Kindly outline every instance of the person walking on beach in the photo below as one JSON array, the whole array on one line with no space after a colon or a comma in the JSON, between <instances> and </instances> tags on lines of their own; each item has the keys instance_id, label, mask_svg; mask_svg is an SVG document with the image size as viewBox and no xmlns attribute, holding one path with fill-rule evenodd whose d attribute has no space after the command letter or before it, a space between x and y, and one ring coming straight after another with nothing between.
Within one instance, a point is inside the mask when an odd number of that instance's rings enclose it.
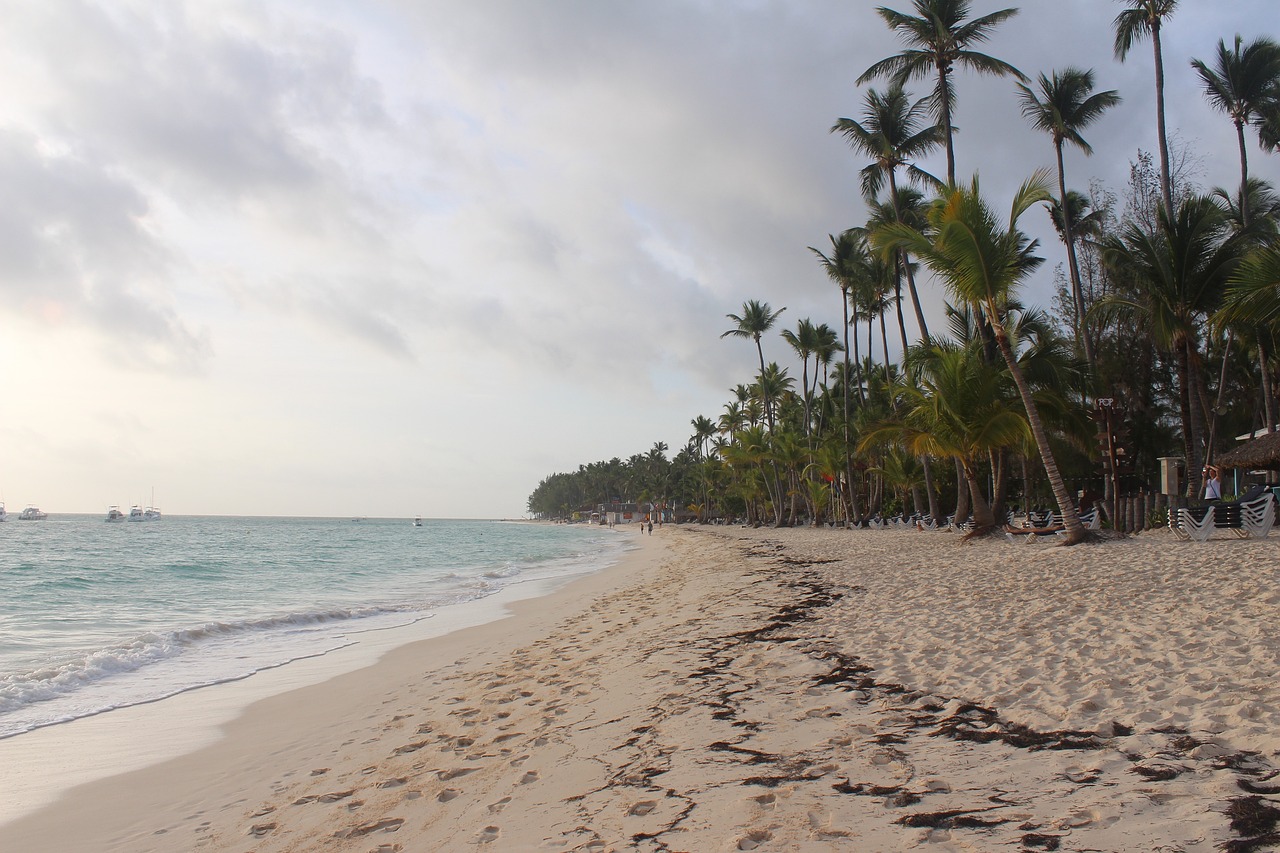
<instances>
[{"instance_id":1,"label":"person walking on beach","mask_svg":"<svg viewBox=\"0 0 1280 853\"><path fill-rule=\"evenodd\" d=\"M648 533L650 536L652 535L653 525L652 519L650 519L647 526L648 528Z\"/></svg>"}]
</instances>

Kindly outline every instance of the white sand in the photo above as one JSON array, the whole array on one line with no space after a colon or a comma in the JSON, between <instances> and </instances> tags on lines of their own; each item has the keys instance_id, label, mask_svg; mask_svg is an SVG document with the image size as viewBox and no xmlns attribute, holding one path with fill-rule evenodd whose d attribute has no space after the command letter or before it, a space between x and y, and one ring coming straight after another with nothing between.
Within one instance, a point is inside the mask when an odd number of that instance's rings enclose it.
<instances>
[{"instance_id":1,"label":"white sand","mask_svg":"<svg viewBox=\"0 0 1280 853\"><path fill-rule=\"evenodd\" d=\"M83 786L47 809L0 828L0 850L240 851L663 850L1076 850L1209 851L1240 837L1225 812L1245 784L1268 790L1280 741L1279 641L1272 630L1280 594L1279 540L1178 543L1166 534L1070 549L991 540L961 547L953 534L884 531L657 529L626 562L547 597L519 604L517 616L397 650L374 666L258 703L213 746L155 767Z\"/></svg>"}]
</instances>

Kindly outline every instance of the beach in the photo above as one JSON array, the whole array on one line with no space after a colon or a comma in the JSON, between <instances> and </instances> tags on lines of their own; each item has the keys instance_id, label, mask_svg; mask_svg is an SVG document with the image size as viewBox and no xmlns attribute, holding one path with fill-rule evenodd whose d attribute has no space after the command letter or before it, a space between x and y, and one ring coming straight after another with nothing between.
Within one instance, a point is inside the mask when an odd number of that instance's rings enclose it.
<instances>
[{"instance_id":1,"label":"beach","mask_svg":"<svg viewBox=\"0 0 1280 853\"><path fill-rule=\"evenodd\" d=\"M1275 540L1183 543L1162 532L1067 549L1045 541L983 540L961 545L957 533L904 531L666 527L642 537L619 563L537 598L512 603L507 617L392 650L374 665L258 702L224 728L218 741L178 758L75 788L51 805L0 827L0 849L60 851L563 850L1168 850L1269 849L1280 807L1272 804L1280 743L1280 643L1274 632L1280 588Z\"/></svg>"}]
</instances>

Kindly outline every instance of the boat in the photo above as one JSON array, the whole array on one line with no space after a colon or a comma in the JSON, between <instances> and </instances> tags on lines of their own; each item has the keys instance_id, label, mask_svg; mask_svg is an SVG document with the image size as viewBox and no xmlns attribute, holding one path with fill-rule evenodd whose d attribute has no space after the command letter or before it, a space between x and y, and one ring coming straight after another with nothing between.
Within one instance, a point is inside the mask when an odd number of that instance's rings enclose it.
<instances>
[{"instance_id":1,"label":"boat","mask_svg":"<svg viewBox=\"0 0 1280 853\"><path fill-rule=\"evenodd\" d=\"M118 506L113 505L108 507L107 513L105 521L110 522L120 522L124 520L125 516Z\"/></svg>"},{"instance_id":2,"label":"boat","mask_svg":"<svg viewBox=\"0 0 1280 853\"><path fill-rule=\"evenodd\" d=\"M155 507L149 506L145 508L143 515L145 521L156 521L161 520L162 516L160 509Z\"/></svg>"},{"instance_id":3,"label":"boat","mask_svg":"<svg viewBox=\"0 0 1280 853\"><path fill-rule=\"evenodd\" d=\"M416 516L413 522L413 526L418 527L424 526L421 517Z\"/></svg>"},{"instance_id":4,"label":"boat","mask_svg":"<svg viewBox=\"0 0 1280 853\"><path fill-rule=\"evenodd\" d=\"M3 502L0 502L0 522L7 521L8 517Z\"/></svg>"},{"instance_id":5,"label":"boat","mask_svg":"<svg viewBox=\"0 0 1280 853\"><path fill-rule=\"evenodd\" d=\"M47 517L47 513L43 512L37 506L29 505L22 510L19 516L19 520L45 520Z\"/></svg>"},{"instance_id":6,"label":"boat","mask_svg":"<svg viewBox=\"0 0 1280 853\"><path fill-rule=\"evenodd\" d=\"M127 517L127 521L132 522L140 522L145 520L144 512L142 507L138 505L133 505Z\"/></svg>"}]
</instances>

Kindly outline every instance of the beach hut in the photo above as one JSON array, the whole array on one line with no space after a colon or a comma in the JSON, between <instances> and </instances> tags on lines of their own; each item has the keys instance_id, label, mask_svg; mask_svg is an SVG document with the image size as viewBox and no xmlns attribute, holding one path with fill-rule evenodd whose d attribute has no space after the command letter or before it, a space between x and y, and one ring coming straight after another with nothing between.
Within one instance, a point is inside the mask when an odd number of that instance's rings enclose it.
<instances>
[{"instance_id":1,"label":"beach hut","mask_svg":"<svg viewBox=\"0 0 1280 853\"><path fill-rule=\"evenodd\" d=\"M1215 462L1220 468L1254 470L1280 470L1280 432L1264 433L1221 455Z\"/></svg>"}]
</instances>

